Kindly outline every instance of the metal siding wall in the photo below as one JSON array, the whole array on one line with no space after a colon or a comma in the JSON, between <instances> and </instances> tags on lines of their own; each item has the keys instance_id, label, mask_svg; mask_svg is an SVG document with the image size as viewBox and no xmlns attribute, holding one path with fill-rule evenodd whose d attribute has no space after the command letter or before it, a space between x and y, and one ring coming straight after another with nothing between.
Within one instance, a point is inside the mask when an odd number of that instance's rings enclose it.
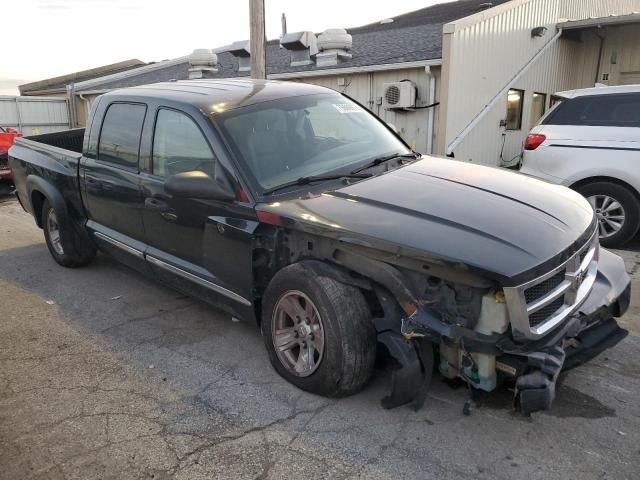
<instances>
[{"instance_id":1,"label":"metal siding wall","mask_svg":"<svg viewBox=\"0 0 640 480\"><path fill-rule=\"evenodd\" d=\"M600 73L609 73L609 81L602 81L602 75L600 75L599 82L612 85L620 84L621 80L621 75L625 73L640 73L640 26L636 25L628 25L630 26L610 27L603 29L606 36L602 56ZM616 63L610 63L614 54L616 57Z\"/></svg>"},{"instance_id":2,"label":"metal siding wall","mask_svg":"<svg viewBox=\"0 0 640 480\"><path fill-rule=\"evenodd\" d=\"M640 10L640 0L531 0L514 3L513 7L487 18L488 11L475 23L465 26L462 18L460 28L452 34L451 51L449 62L450 74L446 126L446 144L450 143L482 109L555 34L555 24L562 19L576 19L629 13ZM503 158L508 161L519 152L522 141L528 132L531 95L534 91L548 94L567 89L593 85L598 56L587 49L581 49L580 44L560 39L541 56L512 87L525 90L525 98L522 130L518 132L506 132L498 124L506 116L506 96L491 109L454 152L457 159L492 165L498 164L504 132L506 134ZM534 39L530 35L531 28L545 25L548 29L544 37Z\"/></svg>"},{"instance_id":3,"label":"metal siding wall","mask_svg":"<svg viewBox=\"0 0 640 480\"><path fill-rule=\"evenodd\" d=\"M376 103L383 93L383 84L400 81L406 79L415 82L418 88L418 101L425 104L432 103L436 100L428 98L429 90L429 77L423 68L413 68L369 73L362 73L339 76L315 77L308 77L292 80L298 82L302 82L326 87L347 94L368 108L385 121L395 125L400 131L401 136L414 148L418 151L425 152L427 147L428 119L429 115L428 109L406 112L396 112L386 110ZM436 80L436 99L438 98L440 72L440 68L432 68L431 72ZM434 138L437 133L436 129L438 108L436 106L434 121ZM338 79L344 79L344 85L338 86Z\"/></svg>"},{"instance_id":4,"label":"metal siding wall","mask_svg":"<svg viewBox=\"0 0 640 480\"><path fill-rule=\"evenodd\" d=\"M67 103L65 98L47 97L18 97L4 96L0 98L0 125L16 128L22 133L26 135L55 132L69 128L69 115Z\"/></svg>"}]
</instances>

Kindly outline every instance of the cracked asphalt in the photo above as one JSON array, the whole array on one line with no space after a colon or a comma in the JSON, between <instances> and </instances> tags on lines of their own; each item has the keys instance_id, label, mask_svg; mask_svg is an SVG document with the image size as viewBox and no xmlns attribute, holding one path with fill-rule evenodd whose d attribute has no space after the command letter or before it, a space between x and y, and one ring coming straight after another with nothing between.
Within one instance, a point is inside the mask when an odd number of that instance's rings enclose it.
<instances>
[{"instance_id":1,"label":"cracked asphalt","mask_svg":"<svg viewBox=\"0 0 640 480\"><path fill-rule=\"evenodd\" d=\"M14 200L0 202L0 479L245 479L309 478L532 479L637 479L640 461L640 291L634 287L631 309L622 322L632 334L619 345L588 364L563 375L553 410L524 418L510 410L511 393L498 391L468 417L462 416L465 389L452 389L436 378L423 409L417 412L403 407L385 412L378 403L389 387L389 371L377 371L365 391L348 399L330 400L299 391L280 378L271 368L257 328L246 322L237 322L203 304L161 286L101 255L90 267L71 271L60 267L50 258L40 231ZM634 278L640 259L640 242L622 253Z\"/></svg>"}]
</instances>

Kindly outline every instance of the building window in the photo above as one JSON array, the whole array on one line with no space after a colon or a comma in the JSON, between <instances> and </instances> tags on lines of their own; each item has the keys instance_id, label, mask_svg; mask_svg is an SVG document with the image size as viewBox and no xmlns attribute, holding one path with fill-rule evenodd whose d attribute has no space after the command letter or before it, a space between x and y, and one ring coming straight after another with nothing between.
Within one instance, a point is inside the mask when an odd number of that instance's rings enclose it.
<instances>
[{"instance_id":1,"label":"building window","mask_svg":"<svg viewBox=\"0 0 640 480\"><path fill-rule=\"evenodd\" d=\"M551 95L550 98L549 107L550 109L554 107L558 104L564 100L563 98L555 95Z\"/></svg>"},{"instance_id":2,"label":"building window","mask_svg":"<svg viewBox=\"0 0 640 480\"><path fill-rule=\"evenodd\" d=\"M524 90L511 89L508 92L507 105L506 130L520 130L522 126L522 116L523 106Z\"/></svg>"},{"instance_id":3,"label":"building window","mask_svg":"<svg viewBox=\"0 0 640 480\"><path fill-rule=\"evenodd\" d=\"M532 103L530 117L530 127L536 125L545 112L546 100L546 94L538 93L533 93L532 98Z\"/></svg>"}]
</instances>

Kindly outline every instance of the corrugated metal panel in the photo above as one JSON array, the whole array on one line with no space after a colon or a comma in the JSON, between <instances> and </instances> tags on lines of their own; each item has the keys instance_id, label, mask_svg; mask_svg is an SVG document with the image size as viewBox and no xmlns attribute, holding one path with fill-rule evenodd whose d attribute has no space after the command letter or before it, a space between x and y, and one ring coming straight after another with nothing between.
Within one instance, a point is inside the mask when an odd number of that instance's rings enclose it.
<instances>
[{"instance_id":1,"label":"corrugated metal panel","mask_svg":"<svg viewBox=\"0 0 640 480\"><path fill-rule=\"evenodd\" d=\"M62 130L69 128L69 115L67 102L64 97L24 97L0 96L0 126L6 126L15 128L22 133L26 135L41 133L47 133Z\"/></svg>"},{"instance_id":2,"label":"corrugated metal panel","mask_svg":"<svg viewBox=\"0 0 640 480\"><path fill-rule=\"evenodd\" d=\"M494 9L498 13L492 16L490 9L475 17L461 20L458 26L453 23L450 56L445 61L450 69L447 99L446 144L450 143L492 99L536 54L555 34L555 24L562 19L580 19L618 14L627 14L640 9L640 0L518 0ZM506 112L506 96L493 107L454 152L456 158L494 165L502 158L508 161L520 151L522 141L529 128L530 96L534 91L548 94L567 89L593 85L596 73L598 44L594 44L592 39L585 39L587 45L560 39L545 52L512 87L526 90L522 131L506 132L499 125ZM530 37L531 28L545 25L548 29L543 37Z\"/></svg>"},{"instance_id":3,"label":"corrugated metal panel","mask_svg":"<svg viewBox=\"0 0 640 480\"><path fill-rule=\"evenodd\" d=\"M402 137L417 151L427 152L428 137L429 113L427 109L407 112L387 111L378 103L383 94L383 84L411 79L418 87L418 98L425 103L432 103L437 100L429 98L429 77L423 68L411 68L341 76L307 77L295 80L322 86L347 94L368 108L385 121L394 125L399 130ZM436 92L439 91L440 68L430 68L436 80ZM434 137L437 133L436 129L438 108L436 106L434 124Z\"/></svg>"}]
</instances>

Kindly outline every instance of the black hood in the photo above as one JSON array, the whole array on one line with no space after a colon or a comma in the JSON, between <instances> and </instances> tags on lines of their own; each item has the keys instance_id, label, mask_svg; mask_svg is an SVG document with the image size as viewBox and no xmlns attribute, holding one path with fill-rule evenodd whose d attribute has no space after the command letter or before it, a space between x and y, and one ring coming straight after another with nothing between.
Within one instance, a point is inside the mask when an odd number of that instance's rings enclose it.
<instances>
[{"instance_id":1,"label":"black hood","mask_svg":"<svg viewBox=\"0 0 640 480\"><path fill-rule=\"evenodd\" d=\"M559 256L583 236L593 222L593 212L589 204L577 193L567 188L546 183L524 175L504 170L436 158L426 158L403 168L311 198L283 201L257 207L278 214L291 226L307 230L331 232L331 236L389 251L408 254L412 251L422 255L457 263L511 280Z\"/></svg>"}]
</instances>

